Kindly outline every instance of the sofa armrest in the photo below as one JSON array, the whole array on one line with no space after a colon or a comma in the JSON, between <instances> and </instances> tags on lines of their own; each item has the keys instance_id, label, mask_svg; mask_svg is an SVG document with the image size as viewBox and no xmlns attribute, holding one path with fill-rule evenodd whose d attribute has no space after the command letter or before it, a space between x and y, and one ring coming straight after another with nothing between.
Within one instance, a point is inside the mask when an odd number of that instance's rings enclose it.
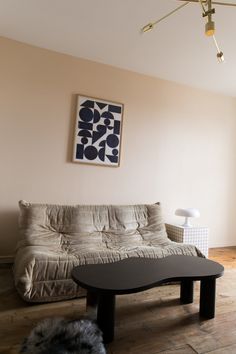
<instances>
[{"instance_id":1,"label":"sofa armrest","mask_svg":"<svg viewBox=\"0 0 236 354\"><path fill-rule=\"evenodd\" d=\"M176 232L176 229L172 226L174 225L168 224L166 223L165 225L168 238L172 241L175 242L182 242L182 241Z\"/></svg>"}]
</instances>

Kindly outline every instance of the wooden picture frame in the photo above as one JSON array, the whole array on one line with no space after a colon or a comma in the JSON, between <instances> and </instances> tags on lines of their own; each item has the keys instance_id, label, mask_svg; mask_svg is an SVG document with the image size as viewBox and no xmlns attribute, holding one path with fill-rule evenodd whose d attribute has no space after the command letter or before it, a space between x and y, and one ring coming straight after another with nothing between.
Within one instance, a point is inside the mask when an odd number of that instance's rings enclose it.
<instances>
[{"instance_id":1,"label":"wooden picture frame","mask_svg":"<svg viewBox=\"0 0 236 354\"><path fill-rule=\"evenodd\" d=\"M120 164L121 142L123 117L123 104L102 99L78 95L77 102L76 118L75 133L73 155L73 161L86 164L94 164L103 166L118 167Z\"/></svg>"}]
</instances>

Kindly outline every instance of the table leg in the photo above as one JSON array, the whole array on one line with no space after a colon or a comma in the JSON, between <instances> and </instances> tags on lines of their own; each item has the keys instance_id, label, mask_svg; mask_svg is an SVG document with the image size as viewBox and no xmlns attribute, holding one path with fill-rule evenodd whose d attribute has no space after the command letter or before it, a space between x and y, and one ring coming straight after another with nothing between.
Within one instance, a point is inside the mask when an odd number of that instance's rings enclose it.
<instances>
[{"instance_id":1,"label":"table leg","mask_svg":"<svg viewBox=\"0 0 236 354\"><path fill-rule=\"evenodd\" d=\"M194 287L194 283L192 280L186 279L181 281L180 295L180 299L183 304L188 304L193 302L193 295Z\"/></svg>"},{"instance_id":2,"label":"table leg","mask_svg":"<svg viewBox=\"0 0 236 354\"><path fill-rule=\"evenodd\" d=\"M98 298L98 294L95 292L87 291L86 307L86 311L87 315L90 319L96 319L97 317L97 310Z\"/></svg>"},{"instance_id":3,"label":"table leg","mask_svg":"<svg viewBox=\"0 0 236 354\"><path fill-rule=\"evenodd\" d=\"M209 278L211 279L207 279L201 280L200 293L200 315L208 319L214 318L215 316L215 305L216 285L216 279L214 278Z\"/></svg>"},{"instance_id":4,"label":"table leg","mask_svg":"<svg viewBox=\"0 0 236 354\"><path fill-rule=\"evenodd\" d=\"M112 341L114 337L114 333L115 313L115 295L105 294L99 294L98 303L97 318L97 322L100 329L102 330L104 343L108 343Z\"/></svg>"}]
</instances>

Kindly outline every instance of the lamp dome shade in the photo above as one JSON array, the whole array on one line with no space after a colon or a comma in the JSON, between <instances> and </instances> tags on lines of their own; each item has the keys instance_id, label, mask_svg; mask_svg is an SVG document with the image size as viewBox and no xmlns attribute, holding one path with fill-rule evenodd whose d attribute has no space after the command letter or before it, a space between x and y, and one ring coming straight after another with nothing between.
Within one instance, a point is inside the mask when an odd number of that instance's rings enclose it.
<instances>
[{"instance_id":1,"label":"lamp dome shade","mask_svg":"<svg viewBox=\"0 0 236 354\"><path fill-rule=\"evenodd\" d=\"M175 211L175 215L179 216L190 217L196 217L194 218L200 217L200 213L198 209L194 208L187 208L183 209L178 209Z\"/></svg>"}]
</instances>

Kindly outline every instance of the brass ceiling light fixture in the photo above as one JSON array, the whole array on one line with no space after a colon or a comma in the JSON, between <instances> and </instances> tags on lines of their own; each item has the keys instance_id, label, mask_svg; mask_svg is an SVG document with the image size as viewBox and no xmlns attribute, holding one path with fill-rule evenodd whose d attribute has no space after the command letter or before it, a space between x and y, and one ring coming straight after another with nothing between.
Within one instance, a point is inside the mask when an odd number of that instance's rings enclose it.
<instances>
[{"instance_id":1,"label":"brass ceiling light fixture","mask_svg":"<svg viewBox=\"0 0 236 354\"><path fill-rule=\"evenodd\" d=\"M215 23L216 22L212 21L212 15L215 14L215 10L216 9L212 8L212 1L210 0L205 1L201 0L199 0L200 3L203 11L202 14L203 17L207 18L207 21L205 27L205 32L206 36L212 36L215 46L217 50L217 58L220 63L224 62L224 57L223 53L220 49L218 45L217 41L215 37Z\"/></svg>"},{"instance_id":2,"label":"brass ceiling light fixture","mask_svg":"<svg viewBox=\"0 0 236 354\"><path fill-rule=\"evenodd\" d=\"M184 1L184 3L173 10L161 18L153 22L151 22L144 26L141 30L142 34L152 30L155 26L156 25L165 19L181 9L190 3L198 3L201 5L202 11L202 16L207 19L207 21L205 25L205 34L213 38L213 41L217 50L217 58L219 62L223 62L224 61L224 57L223 53L220 49L216 40L215 35L215 23L212 19L212 17L215 13L215 9L213 7L212 9L212 4L218 5L229 6L236 6L236 3L230 3L220 2L209 0L191 0L187 1L183 0L177 0L180 1Z\"/></svg>"}]
</instances>

